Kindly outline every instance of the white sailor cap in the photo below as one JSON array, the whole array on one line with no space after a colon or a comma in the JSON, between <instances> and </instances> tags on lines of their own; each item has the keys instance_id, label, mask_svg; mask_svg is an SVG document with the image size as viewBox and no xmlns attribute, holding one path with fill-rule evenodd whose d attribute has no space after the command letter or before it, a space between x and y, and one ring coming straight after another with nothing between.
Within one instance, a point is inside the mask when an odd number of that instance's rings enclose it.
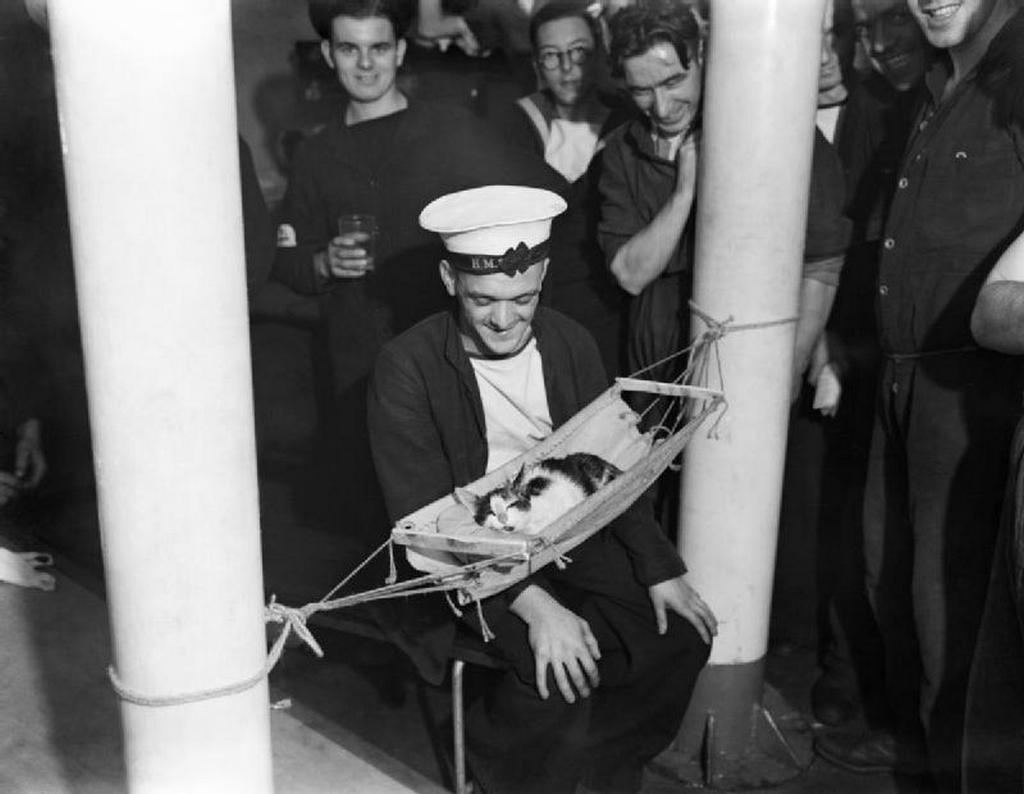
<instances>
[{"instance_id":1,"label":"white sailor cap","mask_svg":"<svg viewBox=\"0 0 1024 794\"><path fill-rule=\"evenodd\" d=\"M493 185L452 193L438 198L425 207L418 218L423 229L439 233L449 253L447 259L454 269L476 274L504 273L512 277L548 257L548 242L552 219L566 209L566 202L554 192L525 186Z\"/></svg>"}]
</instances>

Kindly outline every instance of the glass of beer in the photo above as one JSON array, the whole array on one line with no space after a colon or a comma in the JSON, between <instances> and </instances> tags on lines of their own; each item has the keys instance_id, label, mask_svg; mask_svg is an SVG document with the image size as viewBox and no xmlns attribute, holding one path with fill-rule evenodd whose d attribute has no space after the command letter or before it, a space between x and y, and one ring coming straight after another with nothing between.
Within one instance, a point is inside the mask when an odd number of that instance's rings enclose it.
<instances>
[{"instance_id":1,"label":"glass of beer","mask_svg":"<svg viewBox=\"0 0 1024 794\"><path fill-rule=\"evenodd\" d=\"M364 250L367 260L366 271L373 271L375 264L375 251L378 229L375 216L367 214L343 214L338 217L337 224L339 237L343 238L345 245Z\"/></svg>"}]
</instances>

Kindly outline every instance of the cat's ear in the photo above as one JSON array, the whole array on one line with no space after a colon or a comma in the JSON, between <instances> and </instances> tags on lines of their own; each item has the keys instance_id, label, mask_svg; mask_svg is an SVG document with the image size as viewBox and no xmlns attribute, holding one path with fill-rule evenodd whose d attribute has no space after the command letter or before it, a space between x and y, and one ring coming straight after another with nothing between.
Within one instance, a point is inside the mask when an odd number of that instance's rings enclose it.
<instances>
[{"instance_id":1,"label":"cat's ear","mask_svg":"<svg viewBox=\"0 0 1024 794\"><path fill-rule=\"evenodd\" d=\"M472 492L465 488L457 487L454 491L453 495L456 501L471 512L475 512L477 507L478 497Z\"/></svg>"},{"instance_id":2,"label":"cat's ear","mask_svg":"<svg viewBox=\"0 0 1024 794\"><path fill-rule=\"evenodd\" d=\"M514 491L521 487L523 480L525 472L525 463L519 470L511 482L511 486Z\"/></svg>"}]
</instances>

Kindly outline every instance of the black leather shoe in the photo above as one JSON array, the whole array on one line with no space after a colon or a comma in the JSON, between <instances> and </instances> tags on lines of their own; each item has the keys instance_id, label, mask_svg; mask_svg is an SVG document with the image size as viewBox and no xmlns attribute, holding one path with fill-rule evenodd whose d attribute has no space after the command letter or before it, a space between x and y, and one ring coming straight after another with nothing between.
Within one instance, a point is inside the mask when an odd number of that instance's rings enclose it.
<instances>
[{"instance_id":1,"label":"black leather shoe","mask_svg":"<svg viewBox=\"0 0 1024 794\"><path fill-rule=\"evenodd\" d=\"M851 721L859 713L859 705L857 697L851 686L827 674L823 674L815 682L811 691L811 702L813 717L823 724L830 727L839 727Z\"/></svg>"},{"instance_id":2,"label":"black leather shoe","mask_svg":"<svg viewBox=\"0 0 1024 794\"><path fill-rule=\"evenodd\" d=\"M894 772L900 775L926 779L928 775L928 765L922 740L909 737L898 737L887 731L876 730L858 734L851 734L838 731L818 734L814 741L814 750L817 755L835 765L853 772L866 774L873 773Z\"/></svg>"},{"instance_id":3,"label":"black leather shoe","mask_svg":"<svg viewBox=\"0 0 1024 794\"><path fill-rule=\"evenodd\" d=\"M865 774L891 772L897 768L898 758L896 739L892 734L882 731L873 731L865 734L823 733L814 738L814 752L826 761L849 771Z\"/></svg>"}]
</instances>

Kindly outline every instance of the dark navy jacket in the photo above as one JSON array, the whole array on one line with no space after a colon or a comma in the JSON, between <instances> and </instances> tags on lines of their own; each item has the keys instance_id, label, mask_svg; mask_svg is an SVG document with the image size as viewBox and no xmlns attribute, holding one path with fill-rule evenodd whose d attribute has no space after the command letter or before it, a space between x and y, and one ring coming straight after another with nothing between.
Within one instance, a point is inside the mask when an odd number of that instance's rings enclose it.
<instances>
[{"instance_id":1,"label":"dark navy jacket","mask_svg":"<svg viewBox=\"0 0 1024 794\"><path fill-rule=\"evenodd\" d=\"M368 404L368 420L375 464L391 520L395 521L485 474L487 455L486 430L482 403L472 365L464 350L455 317L450 313L441 313L428 318L386 345L380 354L371 381ZM575 322L542 306L535 315L533 328L541 358L552 423L556 429L608 387L597 348L589 334ZM647 586L681 575L685 570L676 550L655 521L650 501L643 497L607 528L620 540L640 584ZM438 596L421 596L406 600L411 614L400 616L406 635L396 641L412 652L422 674L432 681L443 679L443 665L456 629L448 606ZM546 588L543 570L524 582L485 601L484 613L491 622L530 583Z\"/></svg>"}]
</instances>

